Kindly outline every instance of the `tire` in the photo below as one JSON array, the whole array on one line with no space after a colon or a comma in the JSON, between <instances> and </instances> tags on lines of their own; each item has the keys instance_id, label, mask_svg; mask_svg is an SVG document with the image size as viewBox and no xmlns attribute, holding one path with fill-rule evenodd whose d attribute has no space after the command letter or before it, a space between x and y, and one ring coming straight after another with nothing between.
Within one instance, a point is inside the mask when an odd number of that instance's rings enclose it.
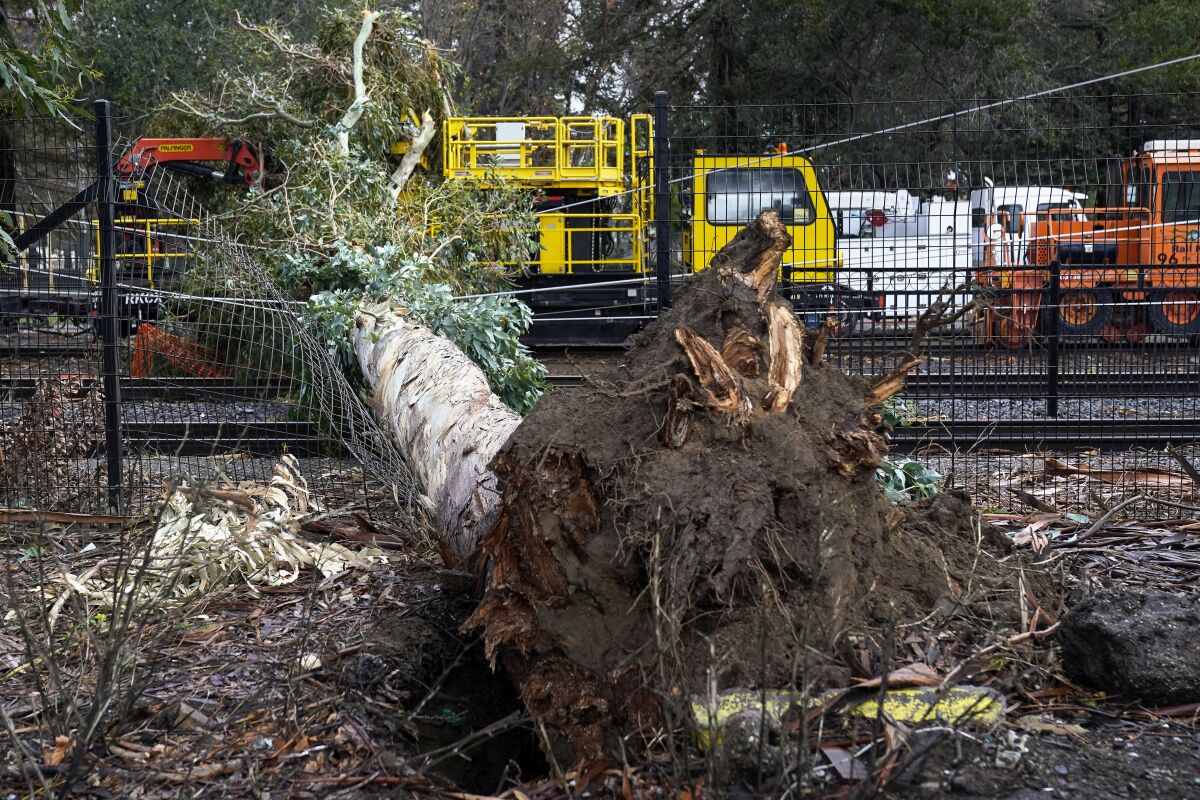
<instances>
[{"instance_id":1,"label":"tire","mask_svg":"<svg viewBox=\"0 0 1200 800\"><path fill-rule=\"evenodd\" d=\"M999 292L992 299L992 305L986 309L983 315L990 342L1004 349L1026 349L1034 343L1037 330L1037 311L1035 306L1032 311L1016 307L1011 292Z\"/></svg>"},{"instance_id":2,"label":"tire","mask_svg":"<svg viewBox=\"0 0 1200 800\"><path fill-rule=\"evenodd\" d=\"M1022 349L1030 347L1034 341L1035 330L1033 325L1025 326L1010 318L994 316L992 322L992 341L999 346L1006 349Z\"/></svg>"},{"instance_id":3,"label":"tire","mask_svg":"<svg viewBox=\"0 0 1200 800\"><path fill-rule=\"evenodd\" d=\"M1069 288L1060 291L1058 308L1053 309L1047 308L1051 313L1046 315L1048 324L1053 324L1053 319L1057 318L1059 335L1065 337L1090 337L1099 335L1113 320L1113 297L1106 289Z\"/></svg>"},{"instance_id":4,"label":"tire","mask_svg":"<svg viewBox=\"0 0 1200 800\"><path fill-rule=\"evenodd\" d=\"M1151 292L1148 315L1155 330L1163 334L1194 336L1200 333L1200 291L1189 289L1157 289Z\"/></svg>"}]
</instances>

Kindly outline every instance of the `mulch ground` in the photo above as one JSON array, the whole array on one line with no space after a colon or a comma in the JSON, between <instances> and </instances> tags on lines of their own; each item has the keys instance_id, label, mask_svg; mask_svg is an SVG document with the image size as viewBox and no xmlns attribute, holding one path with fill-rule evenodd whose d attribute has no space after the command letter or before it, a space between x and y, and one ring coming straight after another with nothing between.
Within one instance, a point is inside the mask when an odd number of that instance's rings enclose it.
<instances>
[{"instance_id":1,"label":"mulch ground","mask_svg":"<svg viewBox=\"0 0 1200 800\"><path fill-rule=\"evenodd\" d=\"M141 615L116 636L114 621L67 599L48 634L53 599L40 590L64 570L78 575L124 546L121 529L96 525L14 523L0 531L0 552L5 568L0 644L0 797L282 797L387 796L549 798L591 796L713 796L709 766L694 752L684 758L661 751L635 768L616 764L553 765L539 757L537 726L526 719L509 687L486 668L476 643L459 635L458 626L469 609L470 580L442 569L431 552L391 548L388 567L323 576L309 572L292 584L268 590L230 585L175 613ZM1003 691L1010 707L1005 724L992 731L843 728L833 750L828 739L810 744L812 774L793 796L959 796L996 798L1069 797L1200 797L1200 704L1153 710L1072 685L1061 675L1051 637L1002 647L970 668L970 682ZM987 517L1067 584L1135 584L1195 592L1200 584L1200 516L1180 508L1175 520L1151 520L1136 503L1110 513L1055 507L1051 497L1039 508ZM900 642L895 661L928 663L943 672L966 657L951 642L914 638ZM1041 608L1034 596L1016 612L1030 632L1049 628L1060 608ZM756 796L753 781L721 790L731 796ZM857 753L849 767L830 753Z\"/></svg>"}]
</instances>

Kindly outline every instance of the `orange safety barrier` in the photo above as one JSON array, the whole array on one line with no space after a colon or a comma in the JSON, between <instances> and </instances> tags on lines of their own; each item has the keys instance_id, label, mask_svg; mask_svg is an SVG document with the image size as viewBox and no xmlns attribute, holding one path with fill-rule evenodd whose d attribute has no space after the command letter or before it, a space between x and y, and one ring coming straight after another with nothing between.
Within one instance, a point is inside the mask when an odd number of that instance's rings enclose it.
<instances>
[{"instance_id":1,"label":"orange safety barrier","mask_svg":"<svg viewBox=\"0 0 1200 800\"><path fill-rule=\"evenodd\" d=\"M226 364L220 362L215 352L210 348L175 334L164 331L149 323L140 323L134 338L134 350L131 365L131 375L136 378L149 377L154 365L156 355L161 355L170 364L191 376L205 378L230 378L232 373Z\"/></svg>"}]
</instances>

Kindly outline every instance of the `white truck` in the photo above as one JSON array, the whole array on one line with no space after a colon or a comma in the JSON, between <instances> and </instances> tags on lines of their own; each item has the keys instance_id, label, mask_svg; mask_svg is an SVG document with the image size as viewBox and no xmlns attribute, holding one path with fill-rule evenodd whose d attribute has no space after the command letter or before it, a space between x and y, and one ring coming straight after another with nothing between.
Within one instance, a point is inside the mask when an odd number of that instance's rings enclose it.
<instances>
[{"instance_id":1,"label":"white truck","mask_svg":"<svg viewBox=\"0 0 1200 800\"><path fill-rule=\"evenodd\" d=\"M872 318L892 324L919 316L945 290L965 285L981 262L984 248L996 238L1012 249L1012 261L1016 261L1027 245L1037 213L1058 210L1084 220L1083 205L1087 195L1064 188L1044 186L996 186L990 185L971 191L967 199L937 196L921 200L910 190L878 191L830 191L825 193L839 236L838 247L843 259L842 284L876 299ZM954 303L969 301L970 295L956 296ZM997 224L1003 228L1004 236L997 236Z\"/></svg>"},{"instance_id":2,"label":"white truck","mask_svg":"<svg viewBox=\"0 0 1200 800\"><path fill-rule=\"evenodd\" d=\"M967 280L970 268L970 212L967 200L936 197L922 200L907 190L890 191L832 191L825 194L839 234L838 248L843 260L841 273L843 285L877 298L873 317L896 320L917 316L926 309L944 287L955 288Z\"/></svg>"},{"instance_id":3,"label":"white truck","mask_svg":"<svg viewBox=\"0 0 1200 800\"><path fill-rule=\"evenodd\" d=\"M989 186L970 192L971 222L971 267L978 267L982 261L985 247L994 240L1001 240L1013 251L1008 254L1010 263L1020 263L1032 235L1033 225L1039 213L1059 210L1075 219L1082 221L1086 219L1082 204L1087 198L1086 194L1063 188L1040 186ZM998 225L1003 229L1004 236L997 236L994 227Z\"/></svg>"}]
</instances>

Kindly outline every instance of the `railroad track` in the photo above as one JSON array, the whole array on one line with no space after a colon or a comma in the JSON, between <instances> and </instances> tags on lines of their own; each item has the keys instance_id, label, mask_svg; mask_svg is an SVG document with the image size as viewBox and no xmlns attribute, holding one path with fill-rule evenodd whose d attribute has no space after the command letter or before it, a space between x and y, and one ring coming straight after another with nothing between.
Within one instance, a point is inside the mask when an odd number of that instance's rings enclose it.
<instances>
[{"instance_id":1,"label":"railroad track","mask_svg":"<svg viewBox=\"0 0 1200 800\"><path fill-rule=\"evenodd\" d=\"M159 378L138 378L120 377L122 401L230 400L257 399L275 400L289 392L292 386L292 378L280 377L248 381L234 378L207 378L185 377ZM10 401L27 399L33 395L39 379L32 377L18 376L0 380L0 397ZM98 380L93 375L80 378L79 396L86 394Z\"/></svg>"},{"instance_id":2,"label":"railroad track","mask_svg":"<svg viewBox=\"0 0 1200 800\"><path fill-rule=\"evenodd\" d=\"M1176 446L1200 441L1200 421L1184 419L1075 419L1024 418L1015 419L939 422L896 429L893 439L895 450L909 452L930 448L963 449L1056 450L1097 447L1114 450ZM128 451L196 456L238 453L273 456L285 451L308 457L328 453L328 439L315 423L289 420L245 421L236 419L241 410L231 408L225 421L209 419L141 421L127 418L123 424ZM1044 400L1048 387L1043 361L1004 363L954 359L956 372L935 369L937 361L909 377L904 397L918 401L1011 399ZM1200 396L1200 370L1187 367L1184 359L1171 359L1169 372L1160 364L1120 362L1115 371L1105 372L1103 366L1081 371L1076 360L1066 359L1057 379L1059 399L1082 398L1192 398ZM121 378L123 402L206 401L218 407L224 402L278 400L292 388L290 378L247 380L228 378ZM36 385L35 377L21 375L0 380L0 400L17 401L31 397ZM573 367L555 358L548 383L563 389L583 385L584 377ZM582 362L613 359L613 348L577 347L569 349L570 358ZM36 353L53 356L69 351L69 342L39 346ZM94 352L95 343L81 343L72 352ZM1129 360L1137 350L1111 348ZM546 348L538 355L549 357L563 348ZM84 376L84 392L96 378ZM838 345L857 344L856 340L841 340ZM879 343L870 339L874 351Z\"/></svg>"},{"instance_id":3,"label":"railroad track","mask_svg":"<svg viewBox=\"0 0 1200 800\"><path fill-rule=\"evenodd\" d=\"M1165 353L1184 355L1190 353L1200 356L1200 348L1182 339L1164 339L1160 341L1150 341L1138 346L1101 344L1095 341L1065 341L1059 345L1063 357L1124 355L1136 354L1149 356ZM926 352L934 356L978 354L1040 362L1046 358L1045 347L1009 350L992 347L972 336L927 337L923 346ZM95 356L98 361L101 351L100 344L90 337L80 337L76 340L43 342L33 341L12 342L0 340L0 358L42 358ZM883 356L902 351L909 345L912 336L906 333L884 334L859 334L831 339L827 352L831 354ZM581 339L577 341L528 342L531 349L537 356L568 352L574 355L593 353L610 355L625 349L624 341L592 341Z\"/></svg>"},{"instance_id":4,"label":"railroad track","mask_svg":"<svg viewBox=\"0 0 1200 800\"><path fill-rule=\"evenodd\" d=\"M1200 442L1200 420L1121 420L1118 426L1110 419L1056 419L1041 418L946 422L897 428L891 436L894 450L909 453L930 449L981 452L997 450L1042 452L1100 448L1109 450L1156 449ZM129 422L124 424L126 451L198 456L244 453L275 456L285 450L302 457L329 453L317 424L300 421L243 422L196 422Z\"/></svg>"},{"instance_id":5,"label":"railroad track","mask_svg":"<svg viewBox=\"0 0 1200 800\"><path fill-rule=\"evenodd\" d=\"M891 436L894 450L910 453L933 448L951 451L985 452L991 450L1040 451L1063 451L1081 449L1103 449L1113 451L1133 449L1161 449L1200 442L1200 420L1192 419L1169 420L1125 419L1117 421L1102 418L1082 419L1037 418L996 420L960 421L897 428Z\"/></svg>"},{"instance_id":6,"label":"railroad track","mask_svg":"<svg viewBox=\"0 0 1200 800\"><path fill-rule=\"evenodd\" d=\"M239 453L267 456L273 456L288 452L298 456L328 455L330 450L327 438L316 423L307 421L275 420L249 422L205 421L123 421L122 426L125 451L132 453L153 453L184 456L212 456ZM97 454L103 453L101 444Z\"/></svg>"},{"instance_id":7,"label":"railroad track","mask_svg":"<svg viewBox=\"0 0 1200 800\"><path fill-rule=\"evenodd\" d=\"M1049 381L1045 374L1034 372L1023 373L981 372L974 373L914 372L906 381L903 398L938 400L991 398L998 399L1044 399L1048 393ZM1117 373L1059 371L1057 390L1059 398L1137 398L1186 397L1200 395L1200 371L1182 371L1171 374L1147 369ZM558 373L547 376L548 383L553 387L570 388L583 385L585 378L582 374Z\"/></svg>"}]
</instances>

